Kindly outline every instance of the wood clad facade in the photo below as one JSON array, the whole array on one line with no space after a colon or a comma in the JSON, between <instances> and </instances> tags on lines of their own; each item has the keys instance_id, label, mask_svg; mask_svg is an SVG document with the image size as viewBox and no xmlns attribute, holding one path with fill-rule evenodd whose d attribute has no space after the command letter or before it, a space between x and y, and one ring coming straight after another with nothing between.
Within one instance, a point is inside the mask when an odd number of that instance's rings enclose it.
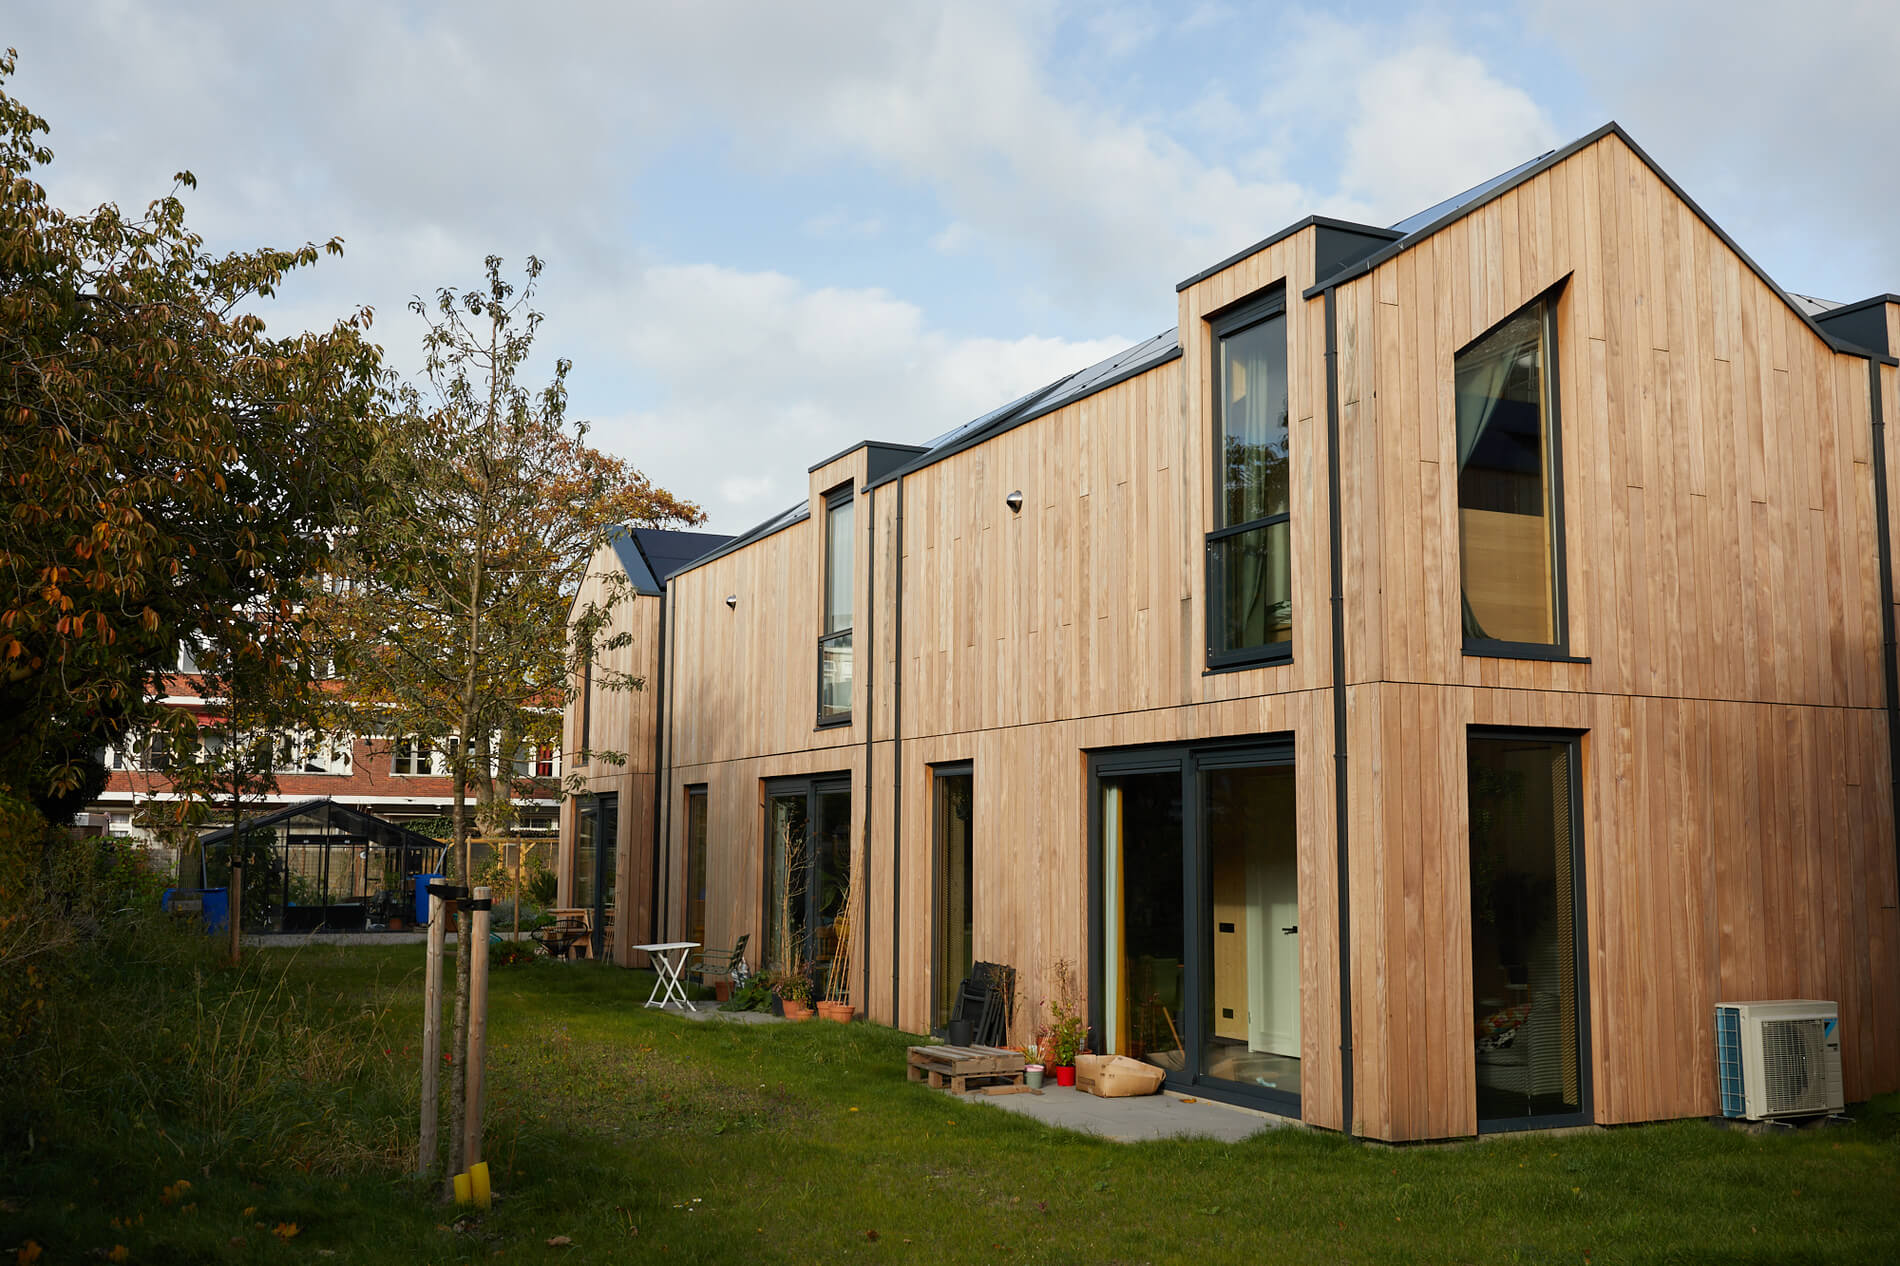
<instances>
[{"instance_id":1,"label":"wood clad facade","mask_svg":"<svg viewBox=\"0 0 1900 1266\"><path fill-rule=\"evenodd\" d=\"M1086 987L1100 989L1090 755L1248 736L1290 747L1296 779L1300 1114L1308 1123L1394 1141L1467 1135L1478 1129L1467 737L1475 726L1578 736L1588 1114L1604 1124L1714 1112L1712 1008L1719 1001L1802 996L1839 1001L1848 1098L1900 1088L1900 924L1869 359L1833 345L1613 129L1458 215L1334 277L1322 222L1296 228L1179 290L1179 355L883 478L860 447L811 471L808 513L675 575L668 592L661 919L682 930L688 789L707 790L707 942L720 946L763 929L766 780L823 773L848 775L863 957L854 963L852 998L871 1019L920 1032L932 1023L933 769L967 762L973 775L971 915L974 957L1016 965L1033 1001L1058 957L1084 965ZM1462 633L1455 355L1539 296L1553 296L1550 383L1558 412L1565 655L1536 659L1467 654ZM1207 533L1218 529L1211 320L1276 291L1285 302L1292 655L1282 664L1209 672ZM855 700L849 725L816 724L827 493L855 489ZM1337 425L1343 673L1335 682L1330 426ZM1900 419L1900 378L1880 366L1885 418ZM1349 1032L1342 1033L1342 948L1350 987ZM1887 443L1888 483L1900 478L1900 444Z\"/></svg>"},{"instance_id":2,"label":"wood clad facade","mask_svg":"<svg viewBox=\"0 0 1900 1266\"><path fill-rule=\"evenodd\" d=\"M659 693L657 671L662 603L660 596L631 592L611 545L597 548L575 603L577 612L592 603L610 611L608 624L595 636L603 643L625 636L628 642L599 653L588 699L587 736L583 743L580 706L570 706L566 716L563 751L576 754L567 767L569 795L561 809L561 857L557 906L578 906L573 846L583 803L589 796L614 795L617 805L615 911L608 951L613 961L629 966L646 966L646 956L628 948L648 941L654 892L650 877L653 859ZM619 688L628 676L641 678L643 689ZM597 754L593 760L581 759L584 747ZM620 754L625 760L617 764L608 753Z\"/></svg>"}]
</instances>

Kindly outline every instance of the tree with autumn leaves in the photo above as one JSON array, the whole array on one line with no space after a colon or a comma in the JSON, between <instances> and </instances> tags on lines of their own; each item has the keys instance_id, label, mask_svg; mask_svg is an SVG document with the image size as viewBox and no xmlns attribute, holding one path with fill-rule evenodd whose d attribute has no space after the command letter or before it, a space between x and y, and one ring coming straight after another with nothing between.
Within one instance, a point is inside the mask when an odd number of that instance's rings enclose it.
<instances>
[{"instance_id":1,"label":"tree with autumn leaves","mask_svg":"<svg viewBox=\"0 0 1900 1266\"><path fill-rule=\"evenodd\" d=\"M394 392L385 441L372 459L372 475L393 495L339 536L335 563L340 581L315 600L312 611L339 668L338 728L439 753L449 767L454 793L449 873L467 879L471 831L501 832L511 825L517 754L560 743L562 715L584 665L612 648L611 609L627 592L611 589L568 624L569 610L595 546L615 524L693 524L704 520L699 509L650 484L637 470L586 443L587 426L566 416L568 360L555 360L548 383L535 390L523 382L542 317L529 305L543 264L531 256L521 286L507 280L501 259L490 256L480 285L410 305L426 325L424 379ZM458 954L452 1050L466 1049L469 956ZM459 1168L464 1098L451 1094L451 1172ZM458 944L468 943L470 915L457 911Z\"/></svg>"},{"instance_id":2,"label":"tree with autumn leaves","mask_svg":"<svg viewBox=\"0 0 1900 1266\"><path fill-rule=\"evenodd\" d=\"M172 729L178 748L197 744L193 718L158 703L178 646L187 639L266 659L286 672L298 662L295 613L327 565L334 532L374 490L357 475L377 448L385 385L379 349L365 338L370 314L363 310L322 331L272 337L252 308L341 242L215 255L186 226L181 192L194 184L189 172L136 216L109 204L79 215L53 207L35 175L52 160L45 122L0 89L0 715L0 782L59 822L96 795L106 776L94 753L142 729ZM11 50L0 62L0 86L15 68Z\"/></svg>"},{"instance_id":3,"label":"tree with autumn leaves","mask_svg":"<svg viewBox=\"0 0 1900 1266\"><path fill-rule=\"evenodd\" d=\"M515 751L558 741L561 714L581 665L610 647L611 594L567 624L592 549L614 524L697 524L703 515L586 441L586 426L566 418L566 360L539 391L521 385L541 317L528 306L542 264L533 259L518 290L491 257L483 285L412 304L424 323L425 374L411 385L386 372L363 310L324 331L272 337L253 310L289 277L342 244L212 255L186 226L181 192L194 186L189 173L137 217L109 205L78 215L53 207L34 175L51 161L46 123L2 90L15 65L10 51L0 63L0 707L0 797L31 802L41 823L60 821L99 793L105 773L95 753L143 732L170 733L181 787L236 814L269 780L268 762L239 762L228 776L204 752L196 716L162 705L179 645L193 645L231 696L221 750L252 750L249 716L301 724L313 698L331 729L423 741L446 750L455 785L455 872L466 876L472 800L491 829L508 825ZM454 1049L465 1049L468 986L466 956L459 956ZM312 664L333 657L343 688L311 689ZM453 1095L452 1137L460 1140L461 1098Z\"/></svg>"}]
</instances>

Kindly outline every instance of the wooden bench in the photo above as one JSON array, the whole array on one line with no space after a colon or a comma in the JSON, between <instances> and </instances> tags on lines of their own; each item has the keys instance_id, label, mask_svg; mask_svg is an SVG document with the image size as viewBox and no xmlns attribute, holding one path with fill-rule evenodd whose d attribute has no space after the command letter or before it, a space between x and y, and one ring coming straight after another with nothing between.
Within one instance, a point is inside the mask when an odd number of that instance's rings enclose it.
<instances>
[{"instance_id":1,"label":"wooden bench","mask_svg":"<svg viewBox=\"0 0 1900 1266\"><path fill-rule=\"evenodd\" d=\"M984 1046L965 1047L934 1045L908 1047L907 1079L912 1082L924 1082L936 1089L946 1089L957 1095L992 1086L1014 1086L1023 1084L1025 1061L1020 1051Z\"/></svg>"}]
</instances>

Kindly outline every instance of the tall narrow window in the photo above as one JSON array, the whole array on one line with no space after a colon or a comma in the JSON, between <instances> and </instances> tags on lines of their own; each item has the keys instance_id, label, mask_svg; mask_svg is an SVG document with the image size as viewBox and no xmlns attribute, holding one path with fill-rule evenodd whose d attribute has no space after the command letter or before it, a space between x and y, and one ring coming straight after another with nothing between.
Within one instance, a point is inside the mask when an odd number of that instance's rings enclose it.
<instances>
[{"instance_id":1,"label":"tall narrow window","mask_svg":"<svg viewBox=\"0 0 1900 1266\"><path fill-rule=\"evenodd\" d=\"M1579 776L1577 740L1534 733L1473 731L1467 740L1476 1103L1480 1131L1585 1121L1589 1112L1587 985L1584 975L1584 890L1577 808Z\"/></svg>"},{"instance_id":2,"label":"tall narrow window","mask_svg":"<svg viewBox=\"0 0 1900 1266\"><path fill-rule=\"evenodd\" d=\"M582 760L587 760L585 754L590 745L591 713L591 653L582 663L579 691L579 719L578 728L579 746L583 754Z\"/></svg>"},{"instance_id":3,"label":"tall narrow window","mask_svg":"<svg viewBox=\"0 0 1900 1266\"><path fill-rule=\"evenodd\" d=\"M1546 297L1525 308L1460 352L1455 359L1455 380L1463 637L1468 654L1510 654L1515 647L1562 653L1565 642L1560 524L1560 469L1554 385L1553 302Z\"/></svg>"},{"instance_id":4,"label":"tall narrow window","mask_svg":"<svg viewBox=\"0 0 1900 1266\"><path fill-rule=\"evenodd\" d=\"M708 789L702 785L687 788L686 823L686 939L702 945L706 942L706 918L707 860L706 856Z\"/></svg>"},{"instance_id":5,"label":"tall narrow window","mask_svg":"<svg viewBox=\"0 0 1900 1266\"><path fill-rule=\"evenodd\" d=\"M825 546L822 629L819 644L819 725L840 724L850 721L853 691L853 545L854 505L849 487L828 496L825 523Z\"/></svg>"},{"instance_id":6,"label":"tall narrow window","mask_svg":"<svg viewBox=\"0 0 1900 1266\"><path fill-rule=\"evenodd\" d=\"M948 1025L958 988L973 969L973 868L972 823L973 774L967 765L933 770L936 805L933 890L933 938L935 943L932 1024L939 1027Z\"/></svg>"},{"instance_id":7,"label":"tall narrow window","mask_svg":"<svg viewBox=\"0 0 1900 1266\"><path fill-rule=\"evenodd\" d=\"M1213 380L1215 411L1215 529L1208 534L1208 662L1210 667L1287 658L1291 655L1292 609L1290 566L1289 440L1286 327L1283 291L1211 323L1216 346Z\"/></svg>"}]
</instances>

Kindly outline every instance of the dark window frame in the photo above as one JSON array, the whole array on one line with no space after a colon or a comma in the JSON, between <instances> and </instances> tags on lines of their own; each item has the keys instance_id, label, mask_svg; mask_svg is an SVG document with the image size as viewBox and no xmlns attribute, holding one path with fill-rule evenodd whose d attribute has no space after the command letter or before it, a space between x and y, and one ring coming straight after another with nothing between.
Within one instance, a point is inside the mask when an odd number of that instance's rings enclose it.
<instances>
[{"instance_id":1,"label":"dark window frame","mask_svg":"<svg viewBox=\"0 0 1900 1266\"><path fill-rule=\"evenodd\" d=\"M1262 293L1206 317L1210 339L1211 463L1215 527L1205 534L1206 605L1205 610L1206 671L1212 672L1291 663L1294 655L1290 628L1287 640L1254 647L1226 648L1221 645L1226 596L1217 547L1228 539L1281 524L1288 526L1289 589L1292 553L1290 478L1288 511L1237 524L1225 524L1225 476L1223 402L1219 349L1223 340L1274 318L1290 321L1284 281ZM1292 458L1291 420L1289 416L1288 461ZM1290 356L1288 362L1288 392L1292 376Z\"/></svg>"},{"instance_id":2,"label":"dark window frame","mask_svg":"<svg viewBox=\"0 0 1900 1266\"><path fill-rule=\"evenodd\" d=\"M1102 998L1108 940L1104 903L1105 889L1101 781L1104 776L1179 773L1183 783L1183 966L1190 948L1198 955L1206 929L1204 911L1211 910L1211 876L1198 813L1201 773L1211 770L1280 765L1298 771L1296 735L1282 732L1098 750L1087 753L1087 814L1088 954L1086 983L1092 1051L1106 1043L1106 1013ZM1169 1072L1166 1083L1169 1088L1296 1119L1302 1117L1302 1094L1254 1087L1209 1076ZM1203 1042L1201 1007L1188 1007L1184 993L1182 1012L1184 1055L1196 1062ZM1198 1003L1209 986L1205 979L1192 983ZM1212 963L1201 963L1203 974Z\"/></svg>"},{"instance_id":3,"label":"dark window frame","mask_svg":"<svg viewBox=\"0 0 1900 1266\"><path fill-rule=\"evenodd\" d=\"M695 900L692 885L695 857L707 874L706 883L710 885L710 870L706 853L710 838L710 805L709 782L687 784L683 787L684 863L685 880L683 886L684 899L682 936L690 940L694 934L692 905ZM696 798L699 804L705 835L696 848L693 841L693 812ZM699 930L703 938L705 914L703 909L701 913L702 926ZM706 904L710 905L710 898L706 898Z\"/></svg>"},{"instance_id":4,"label":"dark window frame","mask_svg":"<svg viewBox=\"0 0 1900 1266\"><path fill-rule=\"evenodd\" d=\"M1577 1112L1502 1118L1476 1118L1476 1129L1479 1136L1594 1124L1594 1089L1588 917L1588 888L1584 770L1582 765L1583 745L1589 731L1556 728L1467 725L1465 770L1470 764L1470 740L1536 740L1565 744L1570 782L1570 822L1573 901L1573 952L1575 959L1578 1054L1579 1107ZM1468 858L1470 843L1468 832L1464 844ZM1466 976L1473 974L1467 959Z\"/></svg>"},{"instance_id":5,"label":"dark window frame","mask_svg":"<svg viewBox=\"0 0 1900 1266\"><path fill-rule=\"evenodd\" d=\"M850 726L855 708L855 662L852 700L853 708L827 716L824 712L824 669L826 648L829 644L842 640L852 645L854 661L855 601L852 626L832 632L824 632L832 584L831 530L832 514L840 507L855 500L855 487L848 481L824 494L825 512L820 544L821 555L820 630L816 646L816 672L817 728L824 729ZM856 542L852 539L853 583L856 569ZM854 509L853 531L856 526Z\"/></svg>"},{"instance_id":6,"label":"dark window frame","mask_svg":"<svg viewBox=\"0 0 1900 1266\"><path fill-rule=\"evenodd\" d=\"M1454 410L1452 421L1454 453L1456 448L1455 385L1458 359L1530 309L1542 305L1544 398L1547 402L1545 426L1550 486L1547 491L1552 557L1552 622L1557 637L1549 644L1467 636L1460 628L1463 656L1588 664L1590 658L1574 656L1570 651L1567 576L1567 551L1560 395L1563 383L1559 360L1557 306L1571 276L1567 275L1487 328L1453 353ZM1459 583L1461 602L1464 589L1463 552L1460 538ZM1462 502L1454 491L1454 508L1462 511ZM1454 490L1460 471L1453 470Z\"/></svg>"},{"instance_id":7,"label":"dark window frame","mask_svg":"<svg viewBox=\"0 0 1900 1266\"><path fill-rule=\"evenodd\" d=\"M806 865L814 877L819 874L815 840L818 828L820 797L843 792L852 802L846 818L847 862L858 860L850 852L850 814L856 810L857 786L850 770L770 777L760 781L760 901L756 933L761 970L770 968L773 886L771 801L776 798L790 798L802 795L806 803ZM811 963L824 897L819 885L808 880L803 894L805 925L800 931L799 945L792 961Z\"/></svg>"},{"instance_id":8,"label":"dark window frame","mask_svg":"<svg viewBox=\"0 0 1900 1266\"><path fill-rule=\"evenodd\" d=\"M934 1017L943 982L939 975L942 953L942 930L938 925L937 917L942 898L939 886L945 842L942 836L940 813L941 809L939 780L956 777L969 777L971 782L970 843L973 864L975 835L974 760L962 760L930 765L932 830L931 849L931 889L930 900L931 922L931 948L928 985L932 1014L931 1031L934 1035L942 1031ZM965 895L974 910L973 891Z\"/></svg>"}]
</instances>

